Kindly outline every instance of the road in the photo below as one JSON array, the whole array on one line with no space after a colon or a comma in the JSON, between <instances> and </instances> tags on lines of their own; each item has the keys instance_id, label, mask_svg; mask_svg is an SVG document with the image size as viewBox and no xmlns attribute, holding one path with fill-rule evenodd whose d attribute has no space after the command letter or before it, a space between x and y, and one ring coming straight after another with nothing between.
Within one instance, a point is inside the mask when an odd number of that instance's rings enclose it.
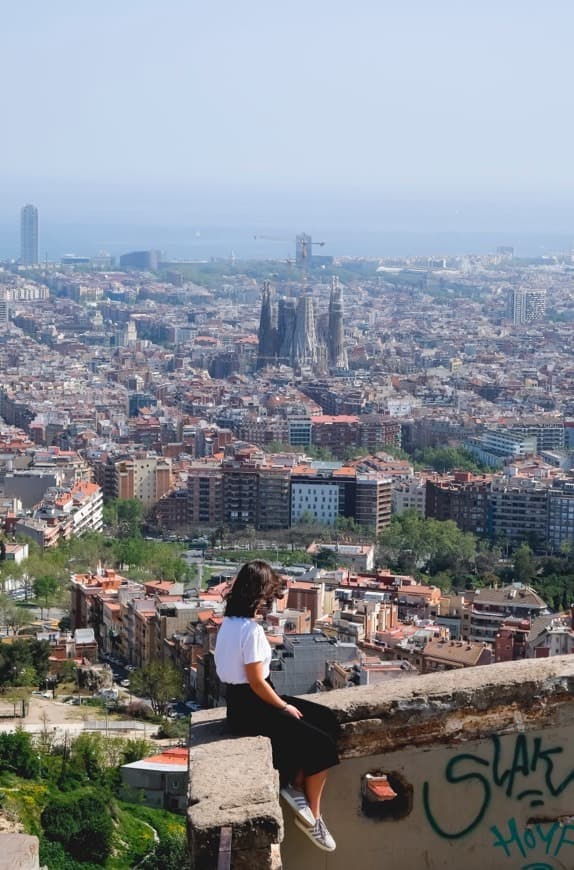
<instances>
[{"instance_id":1,"label":"road","mask_svg":"<svg viewBox=\"0 0 574 870\"><path fill-rule=\"evenodd\" d=\"M58 739L63 739L66 733L71 736L76 736L84 731L99 731L116 736L120 734L126 737L149 737L157 728L156 724L130 719L120 720L113 716L106 717L105 713L96 708L77 706L39 696L31 696L28 714L25 719L11 718L0 719L0 732L12 732L21 727L28 732L38 734L47 731L53 734Z\"/></svg>"}]
</instances>

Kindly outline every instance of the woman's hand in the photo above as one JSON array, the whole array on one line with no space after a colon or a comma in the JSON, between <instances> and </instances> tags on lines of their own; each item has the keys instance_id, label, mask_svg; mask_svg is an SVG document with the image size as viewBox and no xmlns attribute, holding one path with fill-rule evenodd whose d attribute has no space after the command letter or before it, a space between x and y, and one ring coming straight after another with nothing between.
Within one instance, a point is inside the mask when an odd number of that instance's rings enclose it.
<instances>
[{"instance_id":1,"label":"woman's hand","mask_svg":"<svg viewBox=\"0 0 574 870\"><path fill-rule=\"evenodd\" d=\"M296 706L289 704L284 708L284 711L295 718L299 719L303 718L303 714L301 712Z\"/></svg>"},{"instance_id":2,"label":"woman's hand","mask_svg":"<svg viewBox=\"0 0 574 870\"><path fill-rule=\"evenodd\" d=\"M263 666L262 662L245 663L245 669L251 689L255 694L265 702L276 708L287 713L297 719L303 718L303 715L299 709L293 705L285 703L263 676Z\"/></svg>"}]
</instances>

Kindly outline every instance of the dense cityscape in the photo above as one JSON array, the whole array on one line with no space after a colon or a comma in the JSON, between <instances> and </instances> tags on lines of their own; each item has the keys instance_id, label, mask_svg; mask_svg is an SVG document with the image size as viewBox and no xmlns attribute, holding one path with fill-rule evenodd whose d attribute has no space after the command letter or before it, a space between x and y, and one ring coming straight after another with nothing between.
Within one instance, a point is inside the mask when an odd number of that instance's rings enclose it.
<instances>
[{"instance_id":1,"label":"dense cityscape","mask_svg":"<svg viewBox=\"0 0 574 870\"><path fill-rule=\"evenodd\" d=\"M70 766L92 788L102 785L80 758L80 752L107 753L100 745L76 746L89 738L90 721L76 719L74 705L95 704L94 717L119 746L103 768L121 768L121 797L127 801L138 792L144 805L179 814L187 808L187 732L190 710L223 706L226 698L215 672L213 650L230 582L243 560L265 557L286 577L287 596L260 615L273 651L271 667L276 691L291 695L377 685L395 679L574 652L574 415L569 337L574 311L571 255L520 259L506 245L486 256L367 260L316 254L310 234L293 237L293 257L285 261L168 261L159 250L131 251L119 257L66 255L59 263L39 262L39 212L31 203L21 209L21 257L3 263L0 272L2 606L4 703L14 710L3 735L6 755L15 726L25 723L23 758L33 758L52 721L49 754L36 756L47 772L75 733ZM50 866L87 866L85 846L59 830L51 815L67 807L65 789L42 812L43 859ZM181 866L186 848L181 834L139 854L145 867ZM100 864L113 852L111 828L101 848ZM146 729L169 744L152 751ZM39 776L23 762L17 766L23 777Z\"/></svg>"}]
</instances>

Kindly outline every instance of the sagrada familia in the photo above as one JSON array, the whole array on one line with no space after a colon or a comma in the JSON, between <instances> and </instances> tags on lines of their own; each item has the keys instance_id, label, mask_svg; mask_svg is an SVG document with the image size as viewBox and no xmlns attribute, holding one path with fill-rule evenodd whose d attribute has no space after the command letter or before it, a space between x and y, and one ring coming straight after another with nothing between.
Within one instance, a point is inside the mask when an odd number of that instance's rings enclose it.
<instances>
[{"instance_id":1,"label":"sagrada familia","mask_svg":"<svg viewBox=\"0 0 574 870\"><path fill-rule=\"evenodd\" d=\"M267 281L263 284L257 364L258 369L271 365L283 364L295 367L308 366L326 369L348 369L348 362L344 342L343 305L343 292L337 278L333 278L331 288L326 328L318 328L314 301L311 293L305 292L297 298L283 297L277 300L275 291Z\"/></svg>"}]
</instances>

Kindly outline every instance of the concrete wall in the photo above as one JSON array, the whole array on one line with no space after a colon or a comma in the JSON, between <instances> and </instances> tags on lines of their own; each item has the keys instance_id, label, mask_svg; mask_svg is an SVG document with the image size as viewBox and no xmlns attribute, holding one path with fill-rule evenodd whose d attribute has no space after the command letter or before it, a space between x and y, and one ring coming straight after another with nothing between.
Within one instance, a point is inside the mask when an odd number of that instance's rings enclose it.
<instances>
[{"instance_id":1,"label":"concrete wall","mask_svg":"<svg viewBox=\"0 0 574 870\"><path fill-rule=\"evenodd\" d=\"M312 697L334 709L342 725L341 748L344 761L331 773L325 796L324 816L339 846L334 853L320 853L294 825L289 811L285 812L284 838L281 844L282 866L288 870L346 870L354 865L364 870L412 870L508 868L523 870L574 869L574 695L574 658L570 656L540 661L527 661L409 678L387 685L350 689ZM366 816L360 780L367 772L387 775L399 797L380 806L381 819ZM249 839L239 820L228 820L220 808L213 825L233 824L235 844L242 847L242 861L246 860ZM210 798L217 801L217 785L222 783L224 769L232 779L238 762L231 763L221 743L219 757L222 778L212 779ZM254 832L259 819L253 786L250 798L243 801L243 812ZM259 780L261 789L269 787L269 770L260 758ZM203 801L208 810L207 794L189 811L190 835L194 843L194 813ZM267 837L268 848L282 836L279 822ZM246 739L230 740L236 759ZM200 747L204 754L216 751L217 743ZM205 738L216 726L202 725ZM272 864L251 862L253 867L268 867Z\"/></svg>"},{"instance_id":2,"label":"concrete wall","mask_svg":"<svg viewBox=\"0 0 574 870\"><path fill-rule=\"evenodd\" d=\"M6 868L6 870L40 870L39 859L39 842L37 837L24 834L10 833L2 833L0 836L0 867Z\"/></svg>"},{"instance_id":3,"label":"concrete wall","mask_svg":"<svg viewBox=\"0 0 574 870\"><path fill-rule=\"evenodd\" d=\"M22 505L25 510L30 510L41 501L48 488L58 486L61 477L58 473L38 472L31 471L17 474L7 474L5 478L3 490L6 497L11 498L17 498L21 500Z\"/></svg>"}]
</instances>

